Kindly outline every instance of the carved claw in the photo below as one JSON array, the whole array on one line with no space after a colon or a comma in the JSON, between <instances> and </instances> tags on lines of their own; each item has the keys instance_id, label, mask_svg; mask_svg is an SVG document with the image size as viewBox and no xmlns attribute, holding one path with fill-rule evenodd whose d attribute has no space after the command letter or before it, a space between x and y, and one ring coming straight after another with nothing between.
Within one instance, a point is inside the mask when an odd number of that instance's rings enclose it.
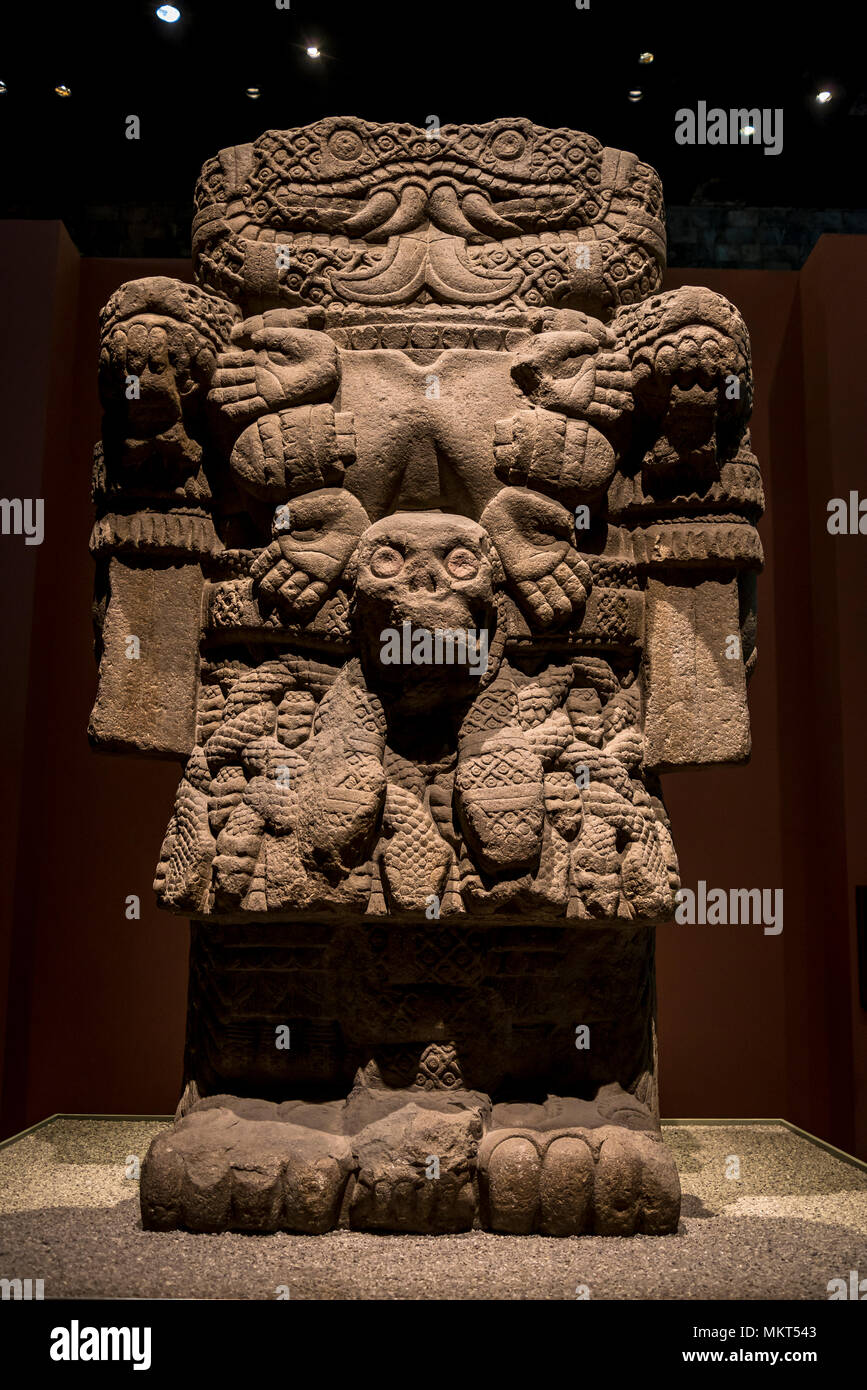
<instances>
[{"instance_id":1,"label":"carved claw","mask_svg":"<svg viewBox=\"0 0 867 1390\"><path fill-rule=\"evenodd\" d=\"M521 234L521 229L517 224L504 218L496 211L491 202L482 192L476 191L467 194L462 200L461 207L467 218L481 230L492 236L502 237Z\"/></svg>"},{"instance_id":2,"label":"carved claw","mask_svg":"<svg viewBox=\"0 0 867 1390\"><path fill-rule=\"evenodd\" d=\"M359 211L350 216L342 225L340 230L349 237L363 237L379 226L396 211L399 199L389 190L380 190L370 197Z\"/></svg>"},{"instance_id":3,"label":"carved claw","mask_svg":"<svg viewBox=\"0 0 867 1390\"><path fill-rule=\"evenodd\" d=\"M400 202L392 214L372 231L367 234L367 240L385 240L394 235L409 231L418 226L423 219L427 200L427 190L419 185L408 185L401 190Z\"/></svg>"},{"instance_id":4,"label":"carved claw","mask_svg":"<svg viewBox=\"0 0 867 1390\"><path fill-rule=\"evenodd\" d=\"M471 242L480 242L486 239L482 233L468 221L462 206L459 202L455 188L450 185L440 185L431 193L428 205L429 214L434 225L442 230L464 238Z\"/></svg>"}]
</instances>

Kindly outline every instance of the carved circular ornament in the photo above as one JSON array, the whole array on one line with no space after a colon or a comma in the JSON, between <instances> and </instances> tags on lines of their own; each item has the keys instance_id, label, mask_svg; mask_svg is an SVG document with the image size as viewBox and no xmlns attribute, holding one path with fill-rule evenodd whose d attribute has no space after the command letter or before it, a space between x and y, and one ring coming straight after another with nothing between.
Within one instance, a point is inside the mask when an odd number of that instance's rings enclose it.
<instances>
[{"instance_id":1,"label":"carved circular ornament","mask_svg":"<svg viewBox=\"0 0 867 1390\"><path fill-rule=\"evenodd\" d=\"M492 142L490 148L491 153L499 160L510 161L520 158L526 148L526 138L517 130L507 130L499 133Z\"/></svg>"},{"instance_id":2,"label":"carved circular ornament","mask_svg":"<svg viewBox=\"0 0 867 1390\"><path fill-rule=\"evenodd\" d=\"M350 162L356 160L361 154L364 148L363 143L358 133L350 129L338 129L331 134L328 140L328 150L333 157L344 162Z\"/></svg>"}]
</instances>

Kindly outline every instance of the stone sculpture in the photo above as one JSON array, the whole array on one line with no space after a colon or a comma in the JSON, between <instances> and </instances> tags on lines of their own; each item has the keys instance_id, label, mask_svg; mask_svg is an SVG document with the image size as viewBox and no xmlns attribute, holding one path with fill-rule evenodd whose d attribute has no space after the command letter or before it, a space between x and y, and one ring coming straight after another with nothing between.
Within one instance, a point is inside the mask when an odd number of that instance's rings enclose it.
<instances>
[{"instance_id":1,"label":"stone sculpture","mask_svg":"<svg viewBox=\"0 0 867 1390\"><path fill-rule=\"evenodd\" d=\"M672 917L678 868L658 780L663 771L749 757L746 679L753 668L761 481L748 436L752 389L748 335L734 306L702 287L660 293L664 263L663 192L652 168L585 135L511 119L438 131L335 117L223 151L201 171L193 232L195 285L158 277L123 284L103 311L100 380L105 417L94 473L99 689L89 731L95 747L180 760L185 767L155 876L160 905L193 920L184 1089L175 1127L153 1142L141 1175L142 1222L151 1229L463 1231L628 1234L676 1230L681 1195L673 1159L660 1140L656 1084L654 926Z\"/></svg>"}]
</instances>

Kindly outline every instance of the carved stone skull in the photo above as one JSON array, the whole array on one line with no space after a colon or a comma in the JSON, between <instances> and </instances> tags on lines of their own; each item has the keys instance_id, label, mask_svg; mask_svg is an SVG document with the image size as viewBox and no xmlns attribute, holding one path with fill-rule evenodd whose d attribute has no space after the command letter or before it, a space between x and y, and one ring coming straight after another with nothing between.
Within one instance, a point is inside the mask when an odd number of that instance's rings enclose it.
<instances>
[{"instance_id":1,"label":"carved stone skull","mask_svg":"<svg viewBox=\"0 0 867 1390\"><path fill-rule=\"evenodd\" d=\"M464 517L447 513L398 512L375 523L362 535L355 561L354 618L360 642L363 669L370 683L403 709L464 701L477 692L485 672L478 669L476 663L464 659L445 663L442 656L433 663L425 659L424 643L413 640L420 634L440 635L438 651L461 655L461 640L469 638L470 652L482 637L486 652L496 624L495 568L497 564L493 546L484 527ZM416 659L389 660L397 639L404 658L416 650Z\"/></svg>"}]
</instances>

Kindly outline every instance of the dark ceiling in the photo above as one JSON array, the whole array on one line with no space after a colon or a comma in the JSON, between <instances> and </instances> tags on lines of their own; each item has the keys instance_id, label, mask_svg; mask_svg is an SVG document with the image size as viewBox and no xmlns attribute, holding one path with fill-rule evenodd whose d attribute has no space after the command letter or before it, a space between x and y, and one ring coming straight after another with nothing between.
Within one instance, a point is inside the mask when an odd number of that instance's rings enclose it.
<instances>
[{"instance_id":1,"label":"dark ceiling","mask_svg":"<svg viewBox=\"0 0 867 1390\"><path fill-rule=\"evenodd\" d=\"M172 205L188 226L195 178L203 160L224 146L251 140L267 127L290 127L328 115L354 113L373 120L475 122L501 115L529 116L541 124L585 129L610 145L633 150L660 170L670 205L704 201L815 208L862 207L867 88L862 46L852 26L859 5L707 4L626 3L592 0L584 11L568 0L516 4L410 0L390 5L361 0L340 4L297 0L280 10L274 0L176 0L183 18L171 26L154 17L157 0L45 4L6 5L2 23L0 120L4 176L0 214L64 218L79 224L96 205ZM784 145L777 157L750 146L680 146L674 140L675 111L703 101L709 106L782 108ZM126 116L140 116L141 140L125 139ZM308 59L304 47L314 41L323 52L319 60ZM824 85L834 99L820 106L814 95ZM54 95L58 82L70 86L69 98ZM626 93L637 86L645 96L633 104ZM653 64L638 64L644 49L656 55ZM248 85L262 90L258 101L244 95Z\"/></svg>"}]
</instances>

